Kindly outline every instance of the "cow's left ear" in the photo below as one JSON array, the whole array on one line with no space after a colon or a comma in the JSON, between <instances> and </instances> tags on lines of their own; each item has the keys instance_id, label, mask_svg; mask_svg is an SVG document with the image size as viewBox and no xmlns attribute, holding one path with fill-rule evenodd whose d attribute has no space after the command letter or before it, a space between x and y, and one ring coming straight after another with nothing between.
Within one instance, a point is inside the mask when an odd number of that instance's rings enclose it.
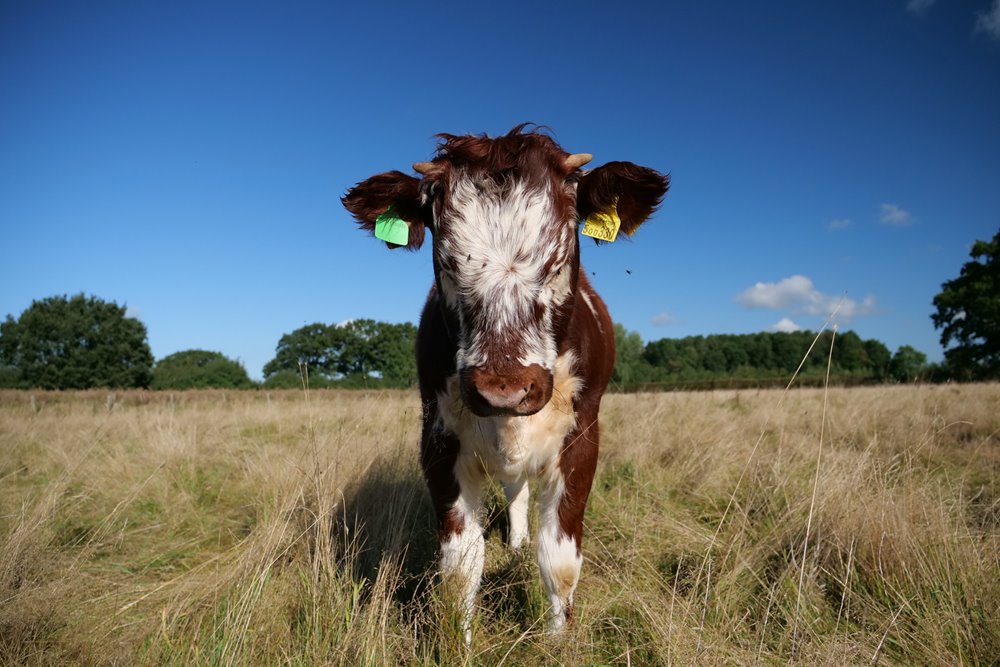
<instances>
[{"instance_id":1,"label":"cow's left ear","mask_svg":"<svg viewBox=\"0 0 1000 667\"><path fill-rule=\"evenodd\" d=\"M631 163L615 161L582 174L577 188L577 207L580 219L584 220L593 213L607 212L614 206L621 221L620 230L630 236L653 213L660 204L669 187L669 177L654 170Z\"/></svg>"},{"instance_id":2,"label":"cow's left ear","mask_svg":"<svg viewBox=\"0 0 1000 667\"><path fill-rule=\"evenodd\" d=\"M394 220L402 220L407 225L401 229L406 232L405 243L386 241L388 248L404 247L410 250L416 250L422 245L430 214L429 207L422 204L420 189L421 180L396 170L373 176L351 188L341 200L346 209L351 213L362 229L374 232L381 216L381 225L395 225L396 231L388 237L403 241L404 237L399 236L401 224Z\"/></svg>"}]
</instances>

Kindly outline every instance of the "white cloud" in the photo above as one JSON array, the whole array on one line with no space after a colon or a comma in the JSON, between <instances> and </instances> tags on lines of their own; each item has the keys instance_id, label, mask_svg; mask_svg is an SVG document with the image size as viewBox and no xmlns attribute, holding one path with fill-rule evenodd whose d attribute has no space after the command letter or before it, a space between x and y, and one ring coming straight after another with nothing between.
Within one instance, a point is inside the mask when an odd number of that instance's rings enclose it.
<instances>
[{"instance_id":1,"label":"white cloud","mask_svg":"<svg viewBox=\"0 0 1000 667\"><path fill-rule=\"evenodd\" d=\"M665 326L678 324L680 320L665 311L654 315L651 319L651 323L655 326Z\"/></svg>"},{"instance_id":2,"label":"white cloud","mask_svg":"<svg viewBox=\"0 0 1000 667\"><path fill-rule=\"evenodd\" d=\"M829 223L828 228L829 231L840 231L849 228L853 224L851 220L846 218L836 218Z\"/></svg>"},{"instance_id":3,"label":"white cloud","mask_svg":"<svg viewBox=\"0 0 1000 667\"><path fill-rule=\"evenodd\" d=\"M989 10L978 14L975 26L975 32L985 32L990 38L1000 40L1000 0L995 0Z\"/></svg>"},{"instance_id":4,"label":"white cloud","mask_svg":"<svg viewBox=\"0 0 1000 667\"><path fill-rule=\"evenodd\" d=\"M883 203L881 206L881 211L880 220L883 224L902 227L910 224L912 218L911 214L895 204Z\"/></svg>"},{"instance_id":5,"label":"white cloud","mask_svg":"<svg viewBox=\"0 0 1000 667\"><path fill-rule=\"evenodd\" d=\"M765 308L772 309L789 308L800 304L809 302L817 296L822 296L815 289L811 280L804 276L796 275L775 283L767 283L759 282L737 296L737 301L748 308Z\"/></svg>"},{"instance_id":6,"label":"white cloud","mask_svg":"<svg viewBox=\"0 0 1000 667\"><path fill-rule=\"evenodd\" d=\"M868 315L876 310L876 302L874 296L868 295L860 303L847 297L828 296L816 289L811 279L801 275L795 275L775 283L759 282L735 296L737 302L749 309L784 309L792 312L827 317L836 311L837 320L846 320L858 316Z\"/></svg>"},{"instance_id":7,"label":"white cloud","mask_svg":"<svg viewBox=\"0 0 1000 667\"><path fill-rule=\"evenodd\" d=\"M801 331L802 327L789 318L783 318L776 323L770 326L768 330L775 332L791 333Z\"/></svg>"},{"instance_id":8,"label":"white cloud","mask_svg":"<svg viewBox=\"0 0 1000 667\"><path fill-rule=\"evenodd\" d=\"M906 8L908 12L917 15L922 15L934 4L935 0L909 0Z\"/></svg>"}]
</instances>

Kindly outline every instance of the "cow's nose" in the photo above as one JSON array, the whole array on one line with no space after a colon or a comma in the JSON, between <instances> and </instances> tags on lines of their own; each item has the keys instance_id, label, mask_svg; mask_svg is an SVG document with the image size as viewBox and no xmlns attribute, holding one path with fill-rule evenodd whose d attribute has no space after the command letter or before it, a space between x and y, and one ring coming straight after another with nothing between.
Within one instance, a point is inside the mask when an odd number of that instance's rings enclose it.
<instances>
[{"instance_id":1,"label":"cow's nose","mask_svg":"<svg viewBox=\"0 0 1000 667\"><path fill-rule=\"evenodd\" d=\"M478 379L474 380L475 386L480 395L493 407L501 409L511 409L516 407L530 392L534 387L534 383L527 379L498 376L486 376L480 375Z\"/></svg>"},{"instance_id":2,"label":"cow's nose","mask_svg":"<svg viewBox=\"0 0 1000 667\"><path fill-rule=\"evenodd\" d=\"M463 398L475 414L482 416L499 415L529 415L539 411L550 398L552 381L550 373L537 364L526 367L518 367L499 371L480 368L468 369L463 389Z\"/></svg>"}]
</instances>

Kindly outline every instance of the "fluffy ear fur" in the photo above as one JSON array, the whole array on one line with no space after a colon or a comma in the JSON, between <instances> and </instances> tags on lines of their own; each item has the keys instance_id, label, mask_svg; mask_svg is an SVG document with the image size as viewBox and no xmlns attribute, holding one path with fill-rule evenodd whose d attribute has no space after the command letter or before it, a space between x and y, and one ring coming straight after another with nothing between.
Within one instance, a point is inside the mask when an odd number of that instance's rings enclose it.
<instances>
[{"instance_id":1,"label":"fluffy ear fur","mask_svg":"<svg viewBox=\"0 0 1000 667\"><path fill-rule=\"evenodd\" d=\"M654 170L627 162L610 162L586 173L580 179L577 192L577 208L581 221L592 213L607 210L617 201L617 212L621 220L621 232L631 235L658 207L669 187L669 177Z\"/></svg>"},{"instance_id":2,"label":"fluffy ear fur","mask_svg":"<svg viewBox=\"0 0 1000 667\"><path fill-rule=\"evenodd\" d=\"M389 248L406 247L409 251L418 249L423 243L429 212L421 203L420 186L421 180L396 170L373 176L351 188L341 200L346 209L351 213L361 228L373 232L377 217L382 214L392 205L397 215L409 224L409 243L404 247L386 242Z\"/></svg>"}]
</instances>

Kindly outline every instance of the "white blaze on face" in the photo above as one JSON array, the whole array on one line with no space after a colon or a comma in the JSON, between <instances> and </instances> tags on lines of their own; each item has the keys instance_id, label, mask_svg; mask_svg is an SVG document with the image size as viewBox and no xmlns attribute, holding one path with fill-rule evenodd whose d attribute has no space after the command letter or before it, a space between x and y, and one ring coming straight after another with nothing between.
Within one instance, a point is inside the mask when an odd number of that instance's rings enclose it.
<instances>
[{"instance_id":1,"label":"white blaze on face","mask_svg":"<svg viewBox=\"0 0 1000 667\"><path fill-rule=\"evenodd\" d=\"M518 181L506 189L491 182L477 183L462 173L453 182L448 208L441 226L446 230L438 244L439 257L450 258L451 270L441 271L441 285L446 303L458 313L462 333L457 360L460 368L483 366L491 362L516 362L524 366L536 363L547 369L554 368L557 351L552 328L553 310L569 297L571 272L566 262L574 257L575 223L556 219L550 188L539 189ZM490 360L491 350L498 347L515 350L517 357L509 360Z\"/></svg>"}]
</instances>

